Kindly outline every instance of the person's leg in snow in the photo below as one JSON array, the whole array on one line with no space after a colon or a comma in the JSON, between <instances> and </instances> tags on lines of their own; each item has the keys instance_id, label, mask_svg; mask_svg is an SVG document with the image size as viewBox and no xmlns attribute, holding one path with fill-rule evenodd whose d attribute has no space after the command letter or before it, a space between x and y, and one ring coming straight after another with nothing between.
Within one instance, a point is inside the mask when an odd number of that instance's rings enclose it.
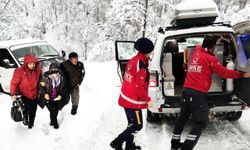
<instances>
[{"instance_id":1,"label":"person's leg in snow","mask_svg":"<svg viewBox=\"0 0 250 150\"><path fill-rule=\"evenodd\" d=\"M174 129L172 138L171 143L171 150L176 150L180 148L181 146L180 140L181 138L181 134L187 121L188 120L191 113L190 107L189 105L188 96L185 92L184 90L183 95L183 97L181 103L181 109L180 116L176 122Z\"/></svg>"},{"instance_id":2,"label":"person's leg in snow","mask_svg":"<svg viewBox=\"0 0 250 150\"><path fill-rule=\"evenodd\" d=\"M29 117L28 119L29 115L30 105L29 106L28 100L24 97L22 97L22 101L24 105L23 118L23 123L24 125L28 125L29 123Z\"/></svg>"},{"instance_id":3,"label":"person's leg in snow","mask_svg":"<svg viewBox=\"0 0 250 150\"><path fill-rule=\"evenodd\" d=\"M140 146L135 146L134 139L134 135L142 129L143 125L142 115L142 111L141 110L131 109L125 108L125 112L128 120L128 125L126 129L114 140L110 143L111 147L117 150L122 150L122 145L126 140L126 145L125 150L137 150L141 149Z\"/></svg>"},{"instance_id":4,"label":"person's leg in snow","mask_svg":"<svg viewBox=\"0 0 250 150\"><path fill-rule=\"evenodd\" d=\"M35 118L37 109L37 98L36 100L32 100L30 103L30 107L29 120L28 128L31 129L34 125Z\"/></svg>"},{"instance_id":5,"label":"person's leg in snow","mask_svg":"<svg viewBox=\"0 0 250 150\"><path fill-rule=\"evenodd\" d=\"M194 123L194 125L191 131L187 137L185 141L182 146L182 150L192 150L197 143L199 138L201 135L203 130L206 128L208 120L208 115L209 109L207 101L207 95L204 93L197 91L193 91L193 97L191 97L190 102L192 114L192 118Z\"/></svg>"},{"instance_id":6,"label":"person's leg in snow","mask_svg":"<svg viewBox=\"0 0 250 150\"><path fill-rule=\"evenodd\" d=\"M55 102L49 102L49 105L48 103L47 107L50 112L50 124L52 127L53 125L56 130L57 128L58 130L59 126L57 118L59 111L58 104Z\"/></svg>"},{"instance_id":7,"label":"person's leg in snow","mask_svg":"<svg viewBox=\"0 0 250 150\"><path fill-rule=\"evenodd\" d=\"M23 113L24 113L24 118L23 123L24 125L28 125L29 130L30 129L34 126L34 122L36 114L37 106L37 99L33 100L28 99L28 98L23 96L22 99L22 101L24 104L25 109Z\"/></svg>"},{"instance_id":8,"label":"person's leg in snow","mask_svg":"<svg viewBox=\"0 0 250 150\"><path fill-rule=\"evenodd\" d=\"M184 89L183 92L183 98L181 110L180 117L176 123L173 134L173 137L171 141L171 150L177 150L181 148L181 150L192 150L196 144L201 134L203 129L206 127L208 119L208 110L209 110L207 102L207 97L206 93L203 93L196 90L188 89ZM180 143L181 133L187 120L189 119L190 113L192 114L192 118L194 123L194 127L193 128L187 137L187 138L183 144Z\"/></svg>"},{"instance_id":9,"label":"person's leg in snow","mask_svg":"<svg viewBox=\"0 0 250 150\"><path fill-rule=\"evenodd\" d=\"M141 147L136 145L134 141L134 134L132 134L132 138L131 138L127 140L126 139L126 143L125 150L140 150L141 148ZM135 110L137 121L141 124L141 128L143 127L142 112L141 110ZM130 120L129 115L125 115L127 116L128 124L128 125L133 124L133 119L131 119Z\"/></svg>"},{"instance_id":10,"label":"person's leg in snow","mask_svg":"<svg viewBox=\"0 0 250 150\"><path fill-rule=\"evenodd\" d=\"M71 98L72 104L71 114L73 115L77 114L77 112L79 101L80 96L79 93L79 86L77 86L72 90L71 94Z\"/></svg>"}]
</instances>

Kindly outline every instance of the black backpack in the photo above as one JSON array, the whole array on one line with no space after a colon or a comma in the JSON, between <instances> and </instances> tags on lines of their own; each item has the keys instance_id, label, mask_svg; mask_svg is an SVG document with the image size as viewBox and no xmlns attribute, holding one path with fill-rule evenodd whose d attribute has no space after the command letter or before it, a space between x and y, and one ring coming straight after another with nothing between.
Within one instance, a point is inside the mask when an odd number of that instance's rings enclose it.
<instances>
[{"instance_id":1,"label":"black backpack","mask_svg":"<svg viewBox=\"0 0 250 150\"><path fill-rule=\"evenodd\" d=\"M18 101L14 101L11 108L11 117L15 122L19 122L23 120L23 113L24 107L23 103L19 100Z\"/></svg>"}]
</instances>

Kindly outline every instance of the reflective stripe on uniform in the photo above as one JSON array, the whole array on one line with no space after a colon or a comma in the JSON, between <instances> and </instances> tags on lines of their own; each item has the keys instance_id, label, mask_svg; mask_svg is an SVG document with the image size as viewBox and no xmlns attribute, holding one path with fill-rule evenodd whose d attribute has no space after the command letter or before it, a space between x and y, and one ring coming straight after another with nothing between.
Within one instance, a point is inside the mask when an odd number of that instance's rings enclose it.
<instances>
[{"instance_id":1,"label":"reflective stripe on uniform","mask_svg":"<svg viewBox=\"0 0 250 150\"><path fill-rule=\"evenodd\" d=\"M127 101L131 103L139 105L146 104L148 103L144 101L137 101L130 98L126 96L121 92L121 97L125 99Z\"/></svg>"},{"instance_id":2,"label":"reflective stripe on uniform","mask_svg":"<svg viewBox=\"0 0 250 150\"><path fill-rule=\"evenodd\" d=\"M195 141L197 136L198 135L188 135L186 140L188 140Z\"/></svg>"},{"instance_id":3,"label":"reflective stripe on uniform","mask_svg":"<svg viewBox=\"0 0 250 150\"><path fill-rule=\"evenodd\" d=\"M141 122L139 114L139 111L135 111L137 120L137 122L140 126Z\"/></svg>"},{"instance_id":4,"label":"reflective stripe on uniform","mask_svg":"<svg viewBox=\"0 0 250 150\"><path fill-rule=\"evenodd\" d=\"M179 140L181 136L182 135L173 134L173 135L172 139L177 140Z\"/></svg>"}]
</instances>

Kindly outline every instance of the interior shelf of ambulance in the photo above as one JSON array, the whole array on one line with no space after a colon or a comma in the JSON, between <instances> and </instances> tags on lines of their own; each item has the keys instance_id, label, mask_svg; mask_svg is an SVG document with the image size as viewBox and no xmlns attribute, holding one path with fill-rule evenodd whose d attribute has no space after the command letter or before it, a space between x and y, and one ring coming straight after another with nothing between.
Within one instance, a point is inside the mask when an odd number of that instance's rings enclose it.
<instances>
[{"instance_id":1,"label":"interior shelf of ambulance","mask_svg":"<svg viewBox=\"0 0 250 150\"><path fill-rule=\"evenodd\" d=\"M197 34L195 35L186 35L170 38L172 39L166 39L164 43L164 47L162 51L161 70L162 68L162 78L163 94L166 99L170 99L173 98L176 102L176 98L180 98L182 91L185 78L187 71L187 66L191 56L194 49L197 44L201 44L206 34ZM236 43L233 42L233 38L234 38L232 33L216 33L212 34L220 38L216 46L214 53L220 63L230 69L234 69L236 61ZM221 100L223 102L227 101L231 101L231 97L233 93L233 79L222 79L219 75L213 74L212 84L208 96L211 101L217 100L217 101Z\"/></svg>"}]
</instances>

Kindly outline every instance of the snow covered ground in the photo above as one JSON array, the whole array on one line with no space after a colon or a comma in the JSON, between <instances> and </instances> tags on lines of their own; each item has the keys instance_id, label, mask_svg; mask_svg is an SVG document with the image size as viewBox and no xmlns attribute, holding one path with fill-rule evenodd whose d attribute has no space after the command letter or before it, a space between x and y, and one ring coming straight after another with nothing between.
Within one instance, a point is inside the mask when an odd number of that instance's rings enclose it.
<instances>
[{"instance_id":1,"label":"snow covered ground","mask_svg":"<svg viewBox=\"0 0 250 150\"><path fill-rule=\"evenodd\" d=\"M112 150L109 146L110 141L118 135L122 130L126 128L126 119L122 108L118 106L117 101L119 94L120 86L119 88L120 82L116 72L117 67L115 62L108 62L104 63L85 63L86 73L85 79L81 87L81 94L79 110L77 115L75 116L70 115L71 104L67 105L59 114L59 123L60 127L57 131L53 127L49 126L49 114L47 109L38 109L35 124L33 129L29 130L21 123L16 123L11 120L10 115L11 100L9 96L4 94L0 94L0 150L55 150ZM214 149L227 150L243 150L250 149L250 111L244 111L242 118L236 122L220 121L222 120L212 121L201 137L196 147L199 150L210 150ZM144 127L140 133L136 136L136 143L142 146L143 150L160 150L169 149L170 146L171 134L173 127L171 121L164 117L161 123L147 123L144 116ZM185 137L190 129L192 123L189 123L185 129L184 136Z\"/></svg>"}]
</instances>

